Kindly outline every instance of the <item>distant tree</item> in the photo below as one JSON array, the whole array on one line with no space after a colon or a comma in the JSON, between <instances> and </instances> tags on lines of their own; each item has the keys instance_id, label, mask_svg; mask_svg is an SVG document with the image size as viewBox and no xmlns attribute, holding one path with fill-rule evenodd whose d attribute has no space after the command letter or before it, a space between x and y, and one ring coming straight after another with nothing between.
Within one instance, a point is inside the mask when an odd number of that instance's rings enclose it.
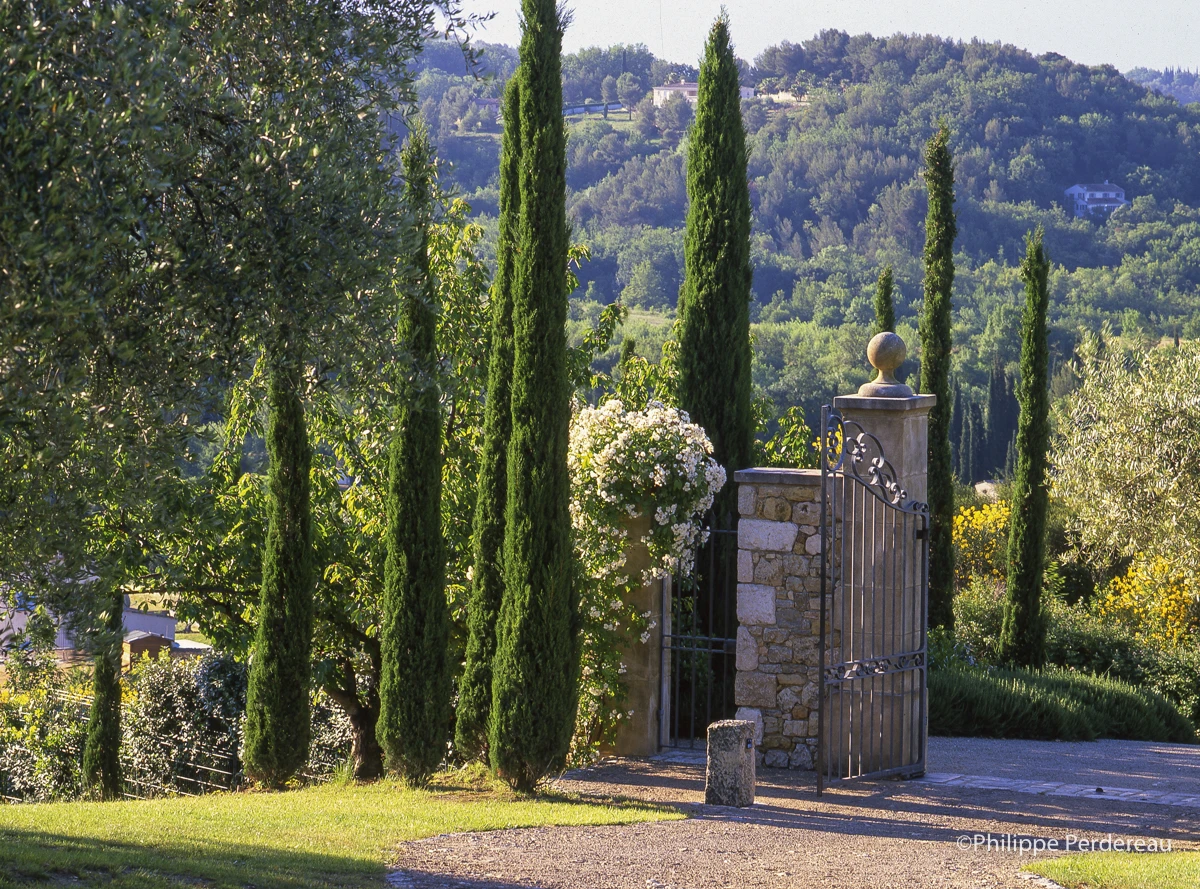
<instances>
[{"instance_id":1,"label":"distant tree","mask_svg":"<svg viewBox=\"0 0 1200 889\"><path fill-rule=\"evenodd\" d=\"M928 192L928 209L924 258L924 302L919 325L921 344L921 392L936 395L937 401L929 415L928 485L930 513L929 560L929 626L953 626L954 558L952 527L954 508L953 474L949 433L952 407L949 380L952 341L951 302L954 268L953 250L957 229L954 211L954 166L949 145L949 127L943 121L927 146L925 178Z\"/></svg>"},{"instance_id":2,"label":"distant tree","mask_svg":"<svg viewBox=\"0 0 1200 889\"><path fill-rule=\"evenodd\" d=\"M656 111L656 123L664 138L673 143L678 142L683 136L692 122L694 114L691 103L684 97L677 93L673 93ZM740 128L740 107L738 116Z\"/></svg>"},{"instance_id":3,"label":"distant tree","mask_svg":"<svg viewBox=\"0 0 1200 889\"><path fill-rule=\"evenodd\" d=\"M618 92L617 79L611 75L607 75L603 80L601 84L601 99L605 106L604 111L604 117L608 118L608 104L616 102L618 98Z\"/></svg>"},{"instance_id":4,"label":"distant tree","mask_svg":"<svg viewBox=\"0 0 1200 889\"><path fill-rule=\"evenodd\" d=\"M731 474L751 461L755 427L751 398L752 354L749 329L749 308L752 273L750 261L750 205L745 137L741 122L738 71L731 44L728 17L722 12L710 30L701 67L696 121L689 145L687 175L689 206L685 236L685 277L679 304L680 404L710 435L716 460ZM714 506L721 527L731 528L736 517L734 486L728 485Z\"/></svg>"},{"instance_id":5,"label":"distant tree","mask_svg":"<svg viewBox=\"0 0 1200 889\"><path fill-rule=\"evenodd\" d=\"M1012 501L1012 517L1008 544L1006 596L999 651L1003 660L1025 667L1039 667L1044 659L1045 625L1041 603L1046 547L1046 523L1049 501L1046 473L1050 430L1049 421L1047 313L1049 264L1043 245L1044 236L1040 227L1029 239L1021 273L1026 289L1026 302L1022 322L1021 376L1018 391L1020 414L1016 443L1016 462Z\"/></svg>"},{"instance_id":6,"label":"distant tree","mask_svg":"<svg viewBox=\"0 0 1200 889\"><path fill-rule=\"evenodd\" d=\"M489 758L497 774L517 790L530 792L544 776L563 765L574 728L578 683L578 595L570 518L567 452L570 400L566 342L568 230L566 211L566 134L562 123L561 46L564 25L555 0L523 0L520 82L520 216L512 278L513 310L512 430L508 450L504 561L504 593L498 618L489 731Z\"/></svg>"},{"instance_id":7,"label":"distant tree","mask_svg":"<svg viewBox=\"0 0 1200 889\"><path fill-rule=\"evenodd\" d=\"M438 376L437 322L439 311L436 283L430 273L429 236L433 207L433 155L426 130L418 124L413 127L403 154L405 199L413 221L415 241L409 254L411 266L403 277L399 341L410 353L390 448L387 506L387 555L384 580L384 619L381 631L380 715L377 734L391 764L410 785L422 786L444 758L450 731L452 680L449 656L450 619L445 592L445 557L442 530L442 422Z\"/></svg>"},{"instance_id":8,"label":"distant tree","mask_svg":"<svg viewBox=\"0 0 1200 889\"><path fill-rule=\"evenodd\" d=\"M875 312L875 324L873 330L875 334L886 331L894 332L895 326L895 313L893 299L893 290L894 284L892 267L889 265L882 270L878 278L874 304Z\"/></svg>"},{"instance_id":9,"label":"distant tree","mask_svg":"<svg viewBox=\"0 0 1200 889\"><path fill-rule=\"evenodd\" d=\"M616 79L616 90L618 99L626 109L631 120L634 106L640 101L644 94L644 90L638 79L630 72L626 71Z\"/></svg>"},{"instance_id":10,"label":"distant tree","mask_svg":"<svg viewBox=\"0 0 1200 889\"><path fill-rule=\"evenodd\" d=\"M950 431L950 437L952 448L952 463L954 470L960 481L964 479L961 469L961 453L962 431L964 423L964 405L961 387L957 379L954 384L954 392Z\"/></svg>"},{"instance_id":11,"label":"distant tree","mask_svg":"<svg viewBox=\"0 0 1200 889\"><path fill-rule=\"evenodd\" d=\"M468 640L456 714L455 743L459 755L468 759L485 757L492 697L492 666L496 643L496 622L504 592L503 558L507 501L507 456L512 427L511 397L513 349L513 273L521 204L520 180L521 134L520 78L516 75L508 82L503 100L506 125L502 137L497 257L490 298L491 322L487 391L473 535L474 565L467 611Z\"/></svg>"},{"instance_id":12,"label":"distant tree","mask_svg":"<svg viewBox=\"0 0 1200 889\"><path fill-rule=\"evenodd\" d=\"M658 110L654 103L652 94L646 94L637 104L634 110L637 116L637 130L640 136L645 139L657 138L659 134L657 119Z\"/></svg>"},{"instance_id":13,"label":"distant tree","mask_svg":"<svg viewBox=\"0 0 1200 889\"><path fill-rule=\"evenodd\" d=\"M994 478L1003 472L1010 444L1016 432L1015 400L1012 389L1013 384L997 358L993 363L988 383L986 416L987 422L987 436L983 460L977 471L989 478Z\"/></svg>"},{"instance_id":14,"label":"distant tree","mask_svg":"<svg viewBox=\"0 0 1200 889\"><path fill-rule=\"evenodd\" d=\"M963 415L959 431L959 436L957 448L957 460L955 469L958 480L964 484L972 484L974 480L973 454L974 446L974 406L964 400L961 405Z\"/></svg>"}]
</instances>

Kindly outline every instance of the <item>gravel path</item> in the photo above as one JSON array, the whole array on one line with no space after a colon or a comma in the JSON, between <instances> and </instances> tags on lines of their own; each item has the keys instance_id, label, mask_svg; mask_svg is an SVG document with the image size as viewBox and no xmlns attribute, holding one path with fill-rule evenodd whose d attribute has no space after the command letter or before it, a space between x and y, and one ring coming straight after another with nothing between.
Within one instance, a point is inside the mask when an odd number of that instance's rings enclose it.
<instances>
[{"instance_id":1,"label":"gravel path","mask_svg":"<svg viewBox=\"0 0 1200 889\"><path fill-rule=\"evenodd\" d=\"M626 760L567 776L559 786L573 792L630 797L672 803L687 812L689 820L609 827L525 829L438 837L403 845L390 883L398 889L670 889L828 887L832 889L942 889L1031 889L1035 885L1018 873L1026 858L1014 852L960 847L960 837L991 834L996 843L1015 845L1021 839L1067 842L1069 835L1097 840L1107 836L1171 840L1175 849L1200 849L1200 811L1119 801L1045 797L977 787L951 787L919 782L879 782L848 785L816 798L811 774L761 770L756 805L742 810L703 806L703 766ZM941 770L955 764L948 759L935 764ZM1020 761L1010 749L1006 761Z\"/></svg>"}]
</instances>

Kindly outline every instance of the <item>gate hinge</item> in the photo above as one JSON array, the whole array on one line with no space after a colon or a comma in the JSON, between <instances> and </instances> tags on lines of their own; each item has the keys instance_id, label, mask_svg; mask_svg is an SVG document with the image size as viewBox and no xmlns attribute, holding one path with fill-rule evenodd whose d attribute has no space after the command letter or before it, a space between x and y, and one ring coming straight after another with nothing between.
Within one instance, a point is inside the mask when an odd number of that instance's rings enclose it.
<instances>
[{"instance_id":1,"label":"gate hinge","mask_svg":"<svg viewBox=\"0 0 1200 889\"><path fill-rule=\"evenodd\" d=\"M928 538L928 528L917 528L915 531L915 538L919 540L924 540Z\"/></svg>"}]
</instances>

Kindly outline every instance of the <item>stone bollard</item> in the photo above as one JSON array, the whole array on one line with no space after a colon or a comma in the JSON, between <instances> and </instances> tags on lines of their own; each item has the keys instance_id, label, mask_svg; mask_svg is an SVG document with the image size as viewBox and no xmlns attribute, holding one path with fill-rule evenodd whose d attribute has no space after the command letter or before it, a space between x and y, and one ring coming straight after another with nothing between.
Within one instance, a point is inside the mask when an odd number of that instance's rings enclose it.
<instances>
[{"instance_id":1,"label":"stone bollard","mask_svg":"<svg viewBox=\"0 0 1200 889\"><path fill-rule=\"evenodd\" d=\"M707 731L707 762L705 800L706 804L739 807L751 806L754 802L756 777L754 739L755 723L747 720L723 720L711 724Z\"/></svg>"}]
</instances>

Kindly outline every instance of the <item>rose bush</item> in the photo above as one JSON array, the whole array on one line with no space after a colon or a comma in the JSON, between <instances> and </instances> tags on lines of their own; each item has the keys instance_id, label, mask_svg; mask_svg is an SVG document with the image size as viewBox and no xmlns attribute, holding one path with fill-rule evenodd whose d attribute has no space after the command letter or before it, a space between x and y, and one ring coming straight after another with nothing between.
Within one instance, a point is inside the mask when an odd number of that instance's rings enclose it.
<instances>
[{"instance_id":1,"label":"rose bush","mask_svg":"<svg viewBox=\"0 0 1200 889\"><path fill-rule=\"evenodd\" d=\"M691 423L687 413L651 400L645 410L628 410L620 399L611 399L596 408L578 408L572 424L568 457L572 485L571 514L577 557L583 572L580 600L582 644L580 699L571 759L577 763L592 759L601 745L612 741L620 720L631 715L622 709L624 695L621 651L634 644L647 644L655 627L649 613L638 613L629 603L631 592L674 571L691 573L696 548L704 541L703 518L726 480L725 470L712 458L712 445L701 426ZM627 551L640 543L648 549L651 567L636 577L626 568Z\"/></svg>"}]
</instances>

